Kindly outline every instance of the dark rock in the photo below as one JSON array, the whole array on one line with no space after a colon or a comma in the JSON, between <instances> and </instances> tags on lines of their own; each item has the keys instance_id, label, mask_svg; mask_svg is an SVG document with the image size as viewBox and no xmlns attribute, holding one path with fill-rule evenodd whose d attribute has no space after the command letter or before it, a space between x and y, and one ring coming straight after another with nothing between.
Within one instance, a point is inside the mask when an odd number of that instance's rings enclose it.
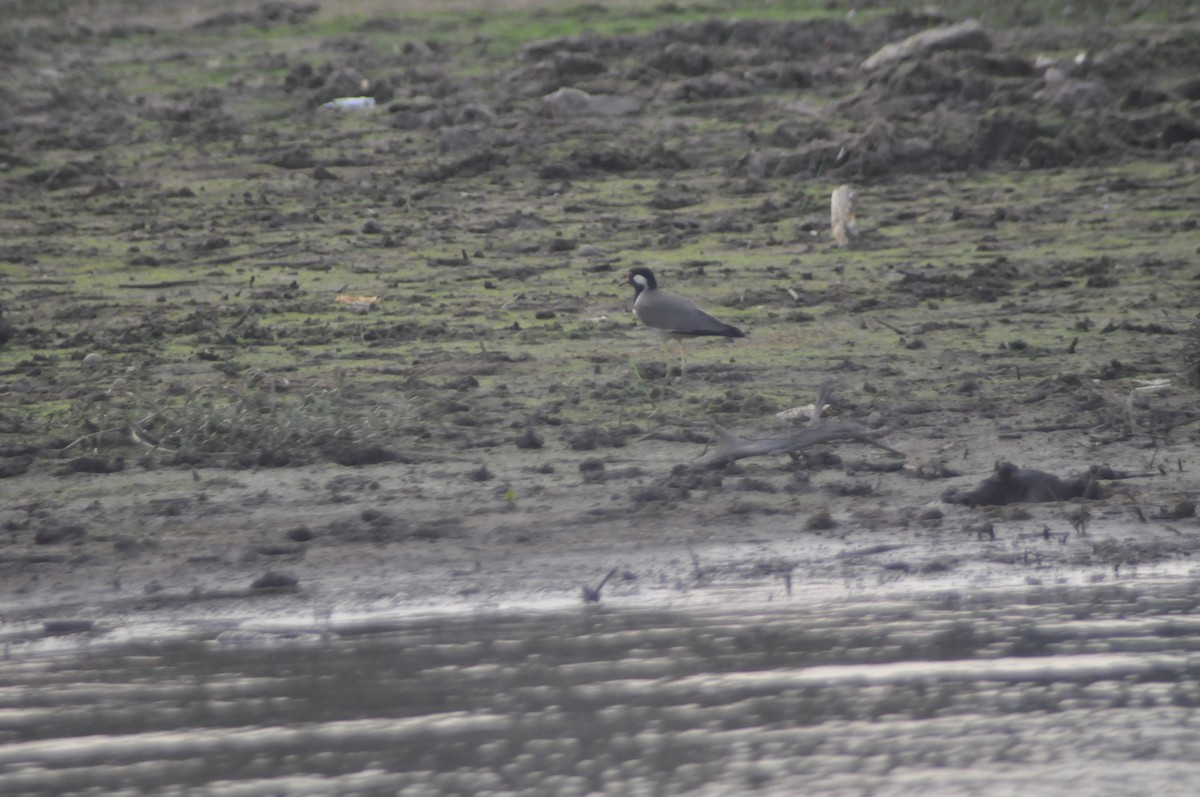
<instances>
[{"instance_id":1,"label":"dark rock","mask_svg":"<svg viewBox=\"0 0 1200 797\"><path fill-rule=\"evenodd\" d=\"M1136 87L1125 95L1120 104L1121 110L1141 110L1168 101L1168 95L1160 91L1143 87Z\"/></svg>"},{"instance_id":2,"label":"dark rock","mask_svg":"<svg viewBox=\"0 0 1200 797\"><path fill-rule=\"evenodd\" d=\"M1019 467L1013 463L1003 462L997 464L993 475L979 483L975 489L962 493L951 487L943 496L944 502L974 506L999 506L1017 503L1032 503L1066 501L1076 497L1103 498L1106 492L1096 479L1109 478L1119 478L1121 474L1101 469L1092 469L1085 473L1065 480L1044 471Z\"/></svg>"},{"instance_id":3,"label":"dark rock","mask_svg":"<svg viewBox=\"0 0 1200 797\"><path fill-rule=\"evenodd\" d=\"M1191 120L1183 119L1174 119L1165 123L1159 135L1159 139L1163 145L1168 147L1176 144L1190 142L1200 137L1200 127Z\"/></svg>"},{"instance_id":4,"label":"dark rock","mask_svg":"<svg viewBox=\"0 0 1200 797\"><path fill-rule=\"evenodd\" d=\"M397 452L379 444L360 445L334 444L325 453L330 460L340 465L353 466L384 463L404 459Z\"/></svg>"},{"instance_id":5,"label":"dark rock","mask_svg":"<svg viewBox=\"0 0 1200 797\"><path fill-rule=\"evenodd\" d=\"M809 531L820 530L827 530L836 527L837 523L828 511L819 511L808 518L804 524L804 529Z\"/></svg>"},{"instance_id":6,"label":"dark rock","mask_svg":"<svg viewBox=\"0 0 1200 797\"><path fill-rule=\"evenodd\" d=\"M621 431L611 431L602 427L588 427L572 433L567 438L567 443L572 450L581 451L587 451L602 447L623 447L626 443L626 436Z\"/></svg>"},{"instance_id":7,"label":"dark rock","mask_svg":"<svg viewBox=\"0 0 1200 797\"><path fill-rule=\"evenodd\" d=\"M86 534L86 530L83 526L76 524L62 526L48 526L38 530L35 535L34 542L39 545L47 545L56 544L71 539L82 539Z\"/></svg>"},{"instance_id":8,"label":"dark rock","mask_svg":"<svg viewBox=\"0 0 1200 797\"><path fill-rule=\"evenodd\" d=\"M295 542L306 542L312 540L315 535L307 526L301 526L288 531L285 537Z\"/></svg>"},{"instance_id":9,"label":"dark rock","mask_svg":"<svg viewBox=\"0 0 1200 797\"><path fill-rule=\"evenodd\" d=\"M262 160L266 163L281 168L294 170L299 169L308 169L313 168L317 165L311 151L305 147L294 147L269 156Z\"/></svg>"},{"instance_id":10,"label":"dark rock","mask_svg":"<svg viewBox=\"0 0 1200 797\"><path fill-rule=\"evenodd\" d=\"M23 455L19 456L5 457L0 460L0 479L21 475L27 472L34 459L33 455Z\"/></svg>"},{"instance_id":11,"label":"dark rock","mask_svg":"<svg viewBox=\"0 0 1200 797\"><path fill-rule=\"evenodd\" d=\"M92 632L96 626L93 620L87 620L73 619L71 620L48 620L43 622L43 630L45 635L50 636L57 636Z\"/></svg>"},{"instance_id":12,"label":"dark rock","mask_svg":"<svg viewBox=\"0 0 1200 797\"><path fill-rule=\"evenodd\" d=\"M1175 504L1171 512L1171 516L1175 519L1184 519L1196 516L1196 505L1194 501L1188 500L1182 500Z\"/></svg>"},{"instance_id":13,"label":"dark rock","mask_svg":"<svg viewBox=\"0 0 1200 797\"><path fill-rule=\"evenodd\" d=\"M549 61L550 67L557 76L571 78L600 74L606 71L607 67L604 61L588 55L566 52L558 52L553 55Z\"/></svg>"},{"instance_id":14,"label":"dark rock","mask_svg":"<svg viewBox=\"0 0 1200 797\"><path fill-rule=\"evenodd\" d=\"M251 583L251 589L293 589L297 587L299 582L298 578L292 574L275 571L268 571Z\"/></svg>"},{"instance_id":15,"label":"dark rock","mask_svg":"<svg viewBox=\"0 0 1200 797\"><path fill-rule=\"evenodd\" d=\"M1176 93L1181 97L1188 100L1200 100L1200 77L1195 77L1184 81L1176 87Z\"/></svg>"},{"instance_id":16,"label":"dark rock","mask_svg":"<svg viewBox=\"0 0 1200 797\"><path fill-rule=\"evenodd\" d=\"M664 72L681 74L691 77L698 77L711 71L715 65L709 49L699 45L679 42L673 42L665 47L661 52L650 59L649 65Z\"/></svg>"},{"instance_id":17,"label":"dark rock","mask_svg":"<svg viewBox=\"0 0 1200 797\"><path fill-rule=\"evenodd\" d=\"M671 94L672 99L690 101L733 98L751 95L757 90L749 81L723 73L716 74L690 79L677 86Z\"/></svg>"},{"instance_id":18,"label":"dark rock","mask_svg":"<svg viewBox=\"0 0 1200 797\"><path fill-rule=\"evenodd\" d=\"M578 245L578 239L572 238L556 237L548 240L546 245L549 252L566 252L574 250Z\"/></svg>"},{"instance_id":19,"label":"dark rock","mask_svg":"<svg viewBox=\"0 0 1200 797\"><path fill-rule=\"evenodd\" d=\"M544 438L532 427L527 427L515 440L516 446L521 450L541 449L544 445Z\"/></svg>"},{"instance_id":20,"label":"dark rock","mask_svg":"<svg viewBox=\"0 0 1200 797\"><path fill-rule=\"evenodd\" d=\"M123 458L109 458L97 456L82 456L68 462L67 467L71 472L80 473L94 473L103 474L119 472L124 470L125 464Z\"/></svg>"}]
</instances>

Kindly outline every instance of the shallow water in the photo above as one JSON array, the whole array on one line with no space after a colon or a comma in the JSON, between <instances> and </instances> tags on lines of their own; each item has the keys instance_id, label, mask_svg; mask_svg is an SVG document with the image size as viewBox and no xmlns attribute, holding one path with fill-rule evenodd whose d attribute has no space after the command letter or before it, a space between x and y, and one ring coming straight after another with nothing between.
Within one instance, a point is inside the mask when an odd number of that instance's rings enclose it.
<instances>
[{"instance_id":1,"label":"shallow water","mask_svg":"<svg viewBox=\"0 0 1200 797\"><path fill-rule=\"evenodd\" d=\"M660 611L592 606L552 611L330 623L324 630L196 630L170 640L91 643L62 653L11 654L0 670L0 794L134 795L739 794L931 795L1194 794L1200 789L1200 585L1182 580L865 600L804 600L757 610L730 600L729 607Z\"/></svg>"}]
</instances>

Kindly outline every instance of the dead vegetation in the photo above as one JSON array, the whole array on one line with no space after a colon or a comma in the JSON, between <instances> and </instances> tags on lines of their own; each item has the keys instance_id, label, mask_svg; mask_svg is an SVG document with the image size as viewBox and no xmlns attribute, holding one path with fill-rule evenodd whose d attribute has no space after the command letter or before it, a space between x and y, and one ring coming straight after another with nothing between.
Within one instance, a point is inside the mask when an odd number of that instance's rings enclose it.
<instances>
[{"instance_id":1,"label":"dead vegetation","mask_svg":"<svg viewBox=\"0 0 1200 797\"><path fill-rule=\"evenodd\" d=\"M348 464L388 461L402 458L390 448L405 435L405 424L411 421L411 407L402 400L385 404L346 385L344 374L337 381L301 388L254 371L236 382L168 390L152 396L123 382L105 393L85 396L49 418L43 431L54 430L61 445L60 457L96 456L117 458L134 451L143 467L164 466L274 467L300 465L322 460Z\"/></svg>"}]
</instances>

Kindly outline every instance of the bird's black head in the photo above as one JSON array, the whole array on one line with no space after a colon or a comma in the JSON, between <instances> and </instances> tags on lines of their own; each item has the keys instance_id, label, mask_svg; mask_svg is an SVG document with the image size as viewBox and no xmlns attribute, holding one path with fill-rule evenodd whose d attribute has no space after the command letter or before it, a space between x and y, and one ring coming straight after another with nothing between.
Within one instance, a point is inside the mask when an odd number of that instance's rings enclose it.
<instances>
[{"instance_id":1,"label":"bird's black head","mask_svg":"<svg viewBox=\"0 0 1200 797\"><path fill-rule=\"evenodd\" d=\"M656 280L651 270L644 267L633 268L628 274L626 282L635 288L635 297L641 294L644 290L657 288Z\"/></svg>"}]
</instances>

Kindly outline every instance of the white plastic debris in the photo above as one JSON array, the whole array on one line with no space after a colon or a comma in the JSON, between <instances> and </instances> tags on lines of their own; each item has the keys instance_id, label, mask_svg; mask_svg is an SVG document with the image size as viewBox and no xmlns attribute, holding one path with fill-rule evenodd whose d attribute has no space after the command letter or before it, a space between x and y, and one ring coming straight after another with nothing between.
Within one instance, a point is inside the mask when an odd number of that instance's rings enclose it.
<instances>
[{"instance_id":1,"label":"white plastic debris","mask_svg":"<svg viewBox=\"0 0 1200 797\"><path fill-rule=\"evenodd\" d=\"M1140 393L1149 393L1165 391L1171 388L1172 384L1171 379L1167 378L1159 378L1155 379L1132 379L1133 390Z\"/></svg>"},{"instance_id":2,"label":"white plastic debris","mask_svg":"<svg viewBox=\"0 0 1200 797\"><path fill-rule=\"evenodd\" d=\"M857 236L856 219L856 213L858 202L858 193L850 185L841 185L833 192L831 198L831 227L832 235L838 246L843 247L848 245L851 237Z\"/></svg>"},{"instance_id":3,"label":"white plastic debris","mask_svg":"<svg viewBox=\"0 0 1200 797\"><path fill-rule=\"evenodd\" d=\"M790 408L776 413L775 417L780 420L787 421L794 421L798 420L802 421L811 420L816 412L816 406L814 402L807 405ZM832 408L830 404L825 404L822 409L822 414Z\"/></svg>"},{"instance_id":4,"label":"white plastic debris","mask_svg":"<svg viewBox=\"0 0 1200 797\"><path fill-rule=\"evenodd\" d=\"M328 102L324 103L322 107L333 109L342 110L372 108L376 105L375 98L370 96L358 96L354 97L344 97L336 98Z\"/></svg>"}]
</instances>

